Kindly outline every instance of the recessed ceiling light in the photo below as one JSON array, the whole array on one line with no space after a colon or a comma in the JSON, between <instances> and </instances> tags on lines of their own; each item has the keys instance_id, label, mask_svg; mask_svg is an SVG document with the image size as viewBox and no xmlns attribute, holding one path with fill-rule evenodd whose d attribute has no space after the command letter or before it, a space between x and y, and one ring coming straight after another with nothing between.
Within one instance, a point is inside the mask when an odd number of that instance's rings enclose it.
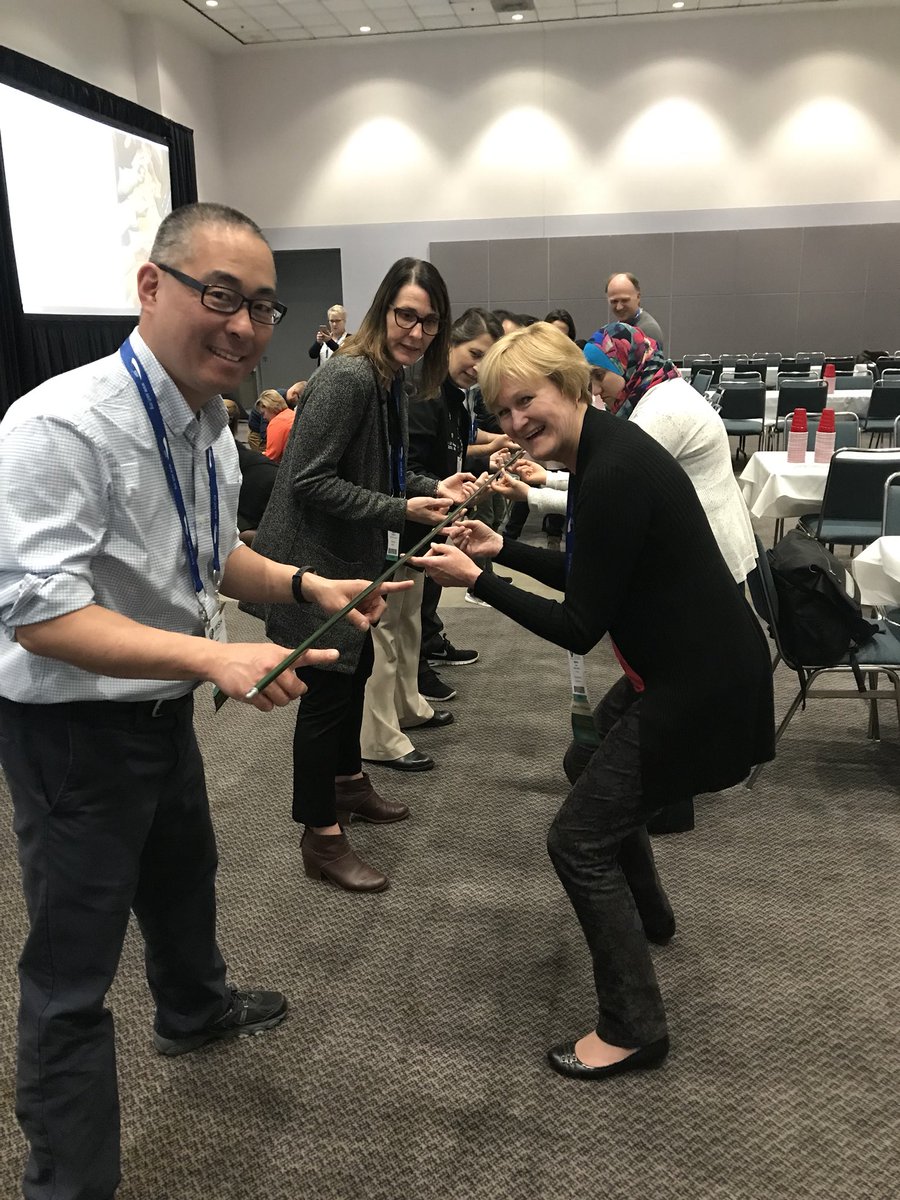
<instances>
[{"instance_id":1,"label":"recessed ceiling light","mask_svg":"<svg viewBox=\"0 0 900 1200\"><path fill-rule=\"evenodd\" d=\"M359 26L359 31L364 34L371 32L371 27L367 25Z\"/></svg>"},{"instance_id":2,"label":"recessed ceiling light","mask_svg":"<svg viewBox=\"0 0 900 1200\"><path fill-rule=\"evenodd\" d=\"M684 0L676 0L672 5L672 9L682 9L684 6Z\"/></svg>"},{"instance_id":3,"label":"recessed ceiling light","mask_svg":"<svg viewBox=\"0 0 900 1200\"><path fill-rule=\"evenodd\" d=\"M511 20L516 22L520 22L524 20L524 14L520 12L512 13Z\"/></svg>"},{"instance_id":4,"label":"recessed ceiling light","mask_svg":"<svg viewBox=\"0 0 900 1200\"><path fill-rule=\"evenodd\" d=\"M218 7L219 0L206 0L206 6L212 8Z\"/></svg>"}]
</instances>

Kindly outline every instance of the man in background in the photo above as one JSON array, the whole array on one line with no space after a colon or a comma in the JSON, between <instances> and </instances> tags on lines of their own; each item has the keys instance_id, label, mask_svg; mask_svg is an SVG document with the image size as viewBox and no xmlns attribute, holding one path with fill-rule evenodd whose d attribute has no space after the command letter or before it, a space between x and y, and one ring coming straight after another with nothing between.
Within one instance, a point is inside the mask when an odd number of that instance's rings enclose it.
<instances>
[{"instance_id":1,"label":"man in background","mask_svg":"<svg viewBox=\"0 0 900 1200\"><path fill-rule=\"evenodd\" d=\"M610 310L614 314L613 319L640 329L663 349L663 335L661 327L649 312L641 307L641 295L639 281L632 273L618 273L610 276L606 285L606 294Z\"/></svg>"}]
</instances>

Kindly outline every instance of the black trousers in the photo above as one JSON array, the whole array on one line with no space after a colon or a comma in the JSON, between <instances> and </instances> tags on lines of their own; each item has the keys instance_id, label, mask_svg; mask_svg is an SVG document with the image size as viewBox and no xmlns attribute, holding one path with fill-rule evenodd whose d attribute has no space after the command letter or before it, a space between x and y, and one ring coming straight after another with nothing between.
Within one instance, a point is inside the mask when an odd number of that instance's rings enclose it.
<instances>
[{"instance_id":1,"label":"black trousers","mask_svg":"<svg viewBox=\"0 0 900 1200\"><path fill-rule=\"evenodd\" d=\"M104 999L116 972L131 909L137 917L145 942L146 975L156 1006L156 1028L169 1035L188 1034L219 1018L227 1007L224 963L216 943L214 885L217 861L202 762L192 725L193 699L166 702L160 715L151 716L152 704L85 703L32 705L0 700L0 756L12 796L29 930L19 963L20 995L16 1111L30 1147L22 1189L27 1200L111 1200L119 1180L119 1118L113 1021Z\"/></svg>"},{"instance_id":2,"label":"black trousers","mask_svg":"<svg viewBox=\"0 0 900 1200\"><path fill-rule=\"evenodd\" d=\"M580 923L591 954L598 1005L597 1033L603 1040L620 1047L640 1047L661 1038L666 1032L666 1019L644 928L664 928L674 915L657 873L645 822L654 810L646 805L641 790L639 727L640 699L625 676L607 694L595 713L601 740L553 822L548 833L548 851Z\"/></svg>"},{"instance_id":3,"label":"black trousers","mask_svg":"<svg viewBox=\"0 0 900 1200\"><path fill-rule=\"evenodd\" d=\"M427 668L427 656L442 645L444 625L437 612L442 592L442 587L426 575L424 585L421 612L422 631L419 669L420 673Z\"/></svg>"},{"instance_id":4,"label":"black trousers","mask_svg":"<svg viewBox=\"0 0 900 1200\"><path fill-rule=\"evenodd\" d=\"M350 674L305 667L298 672L308 689L299 702L293 744L293 819L308 826L323 827L336 823L334 779L336 775L355 775L362 767L360 739L366 685L374 664L374 643L370 632L366 637L355 672Z\"/></svg>"}]
</instances>

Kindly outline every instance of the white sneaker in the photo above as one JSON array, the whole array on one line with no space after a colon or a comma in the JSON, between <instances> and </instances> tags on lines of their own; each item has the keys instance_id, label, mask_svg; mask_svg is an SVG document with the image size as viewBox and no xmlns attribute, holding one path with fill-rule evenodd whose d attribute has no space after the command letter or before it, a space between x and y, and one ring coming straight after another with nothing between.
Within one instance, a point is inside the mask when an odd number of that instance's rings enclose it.
<instances>
[{"instance_id":1,"label":"white sneaker","mask_svg":"<svg viewBox=\"0 0 900 1200\"><path fill-rule=\"evenodd\" d=\"M491 607L488 603L480 599L471 592L467 590L464 598L466 602L483 607Z\"/></svg>"}]
</instances>

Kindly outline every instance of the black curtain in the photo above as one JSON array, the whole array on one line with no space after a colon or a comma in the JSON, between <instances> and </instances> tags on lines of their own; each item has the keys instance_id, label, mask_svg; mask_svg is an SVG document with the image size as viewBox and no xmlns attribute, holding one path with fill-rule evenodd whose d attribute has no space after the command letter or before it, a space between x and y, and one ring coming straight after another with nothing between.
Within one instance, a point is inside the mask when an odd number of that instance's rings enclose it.
<instances>
[{"instance_id":1,"label":"black curtain","mask_svg":"<svg viewBox=\"0 0 900 1200\"><path fill-rule=\"evenodd\" d=\"M0 416L15 399L51 376L113 352L136 323L133 318L25 316L22 309L11 231L7 191L0 143ZM192 131L134 103L0 45L0 81L93 118L99 118L127 130L166 141L168 146L173 208L197 200L196 174Z\"/></svg>"}]
</instances>

